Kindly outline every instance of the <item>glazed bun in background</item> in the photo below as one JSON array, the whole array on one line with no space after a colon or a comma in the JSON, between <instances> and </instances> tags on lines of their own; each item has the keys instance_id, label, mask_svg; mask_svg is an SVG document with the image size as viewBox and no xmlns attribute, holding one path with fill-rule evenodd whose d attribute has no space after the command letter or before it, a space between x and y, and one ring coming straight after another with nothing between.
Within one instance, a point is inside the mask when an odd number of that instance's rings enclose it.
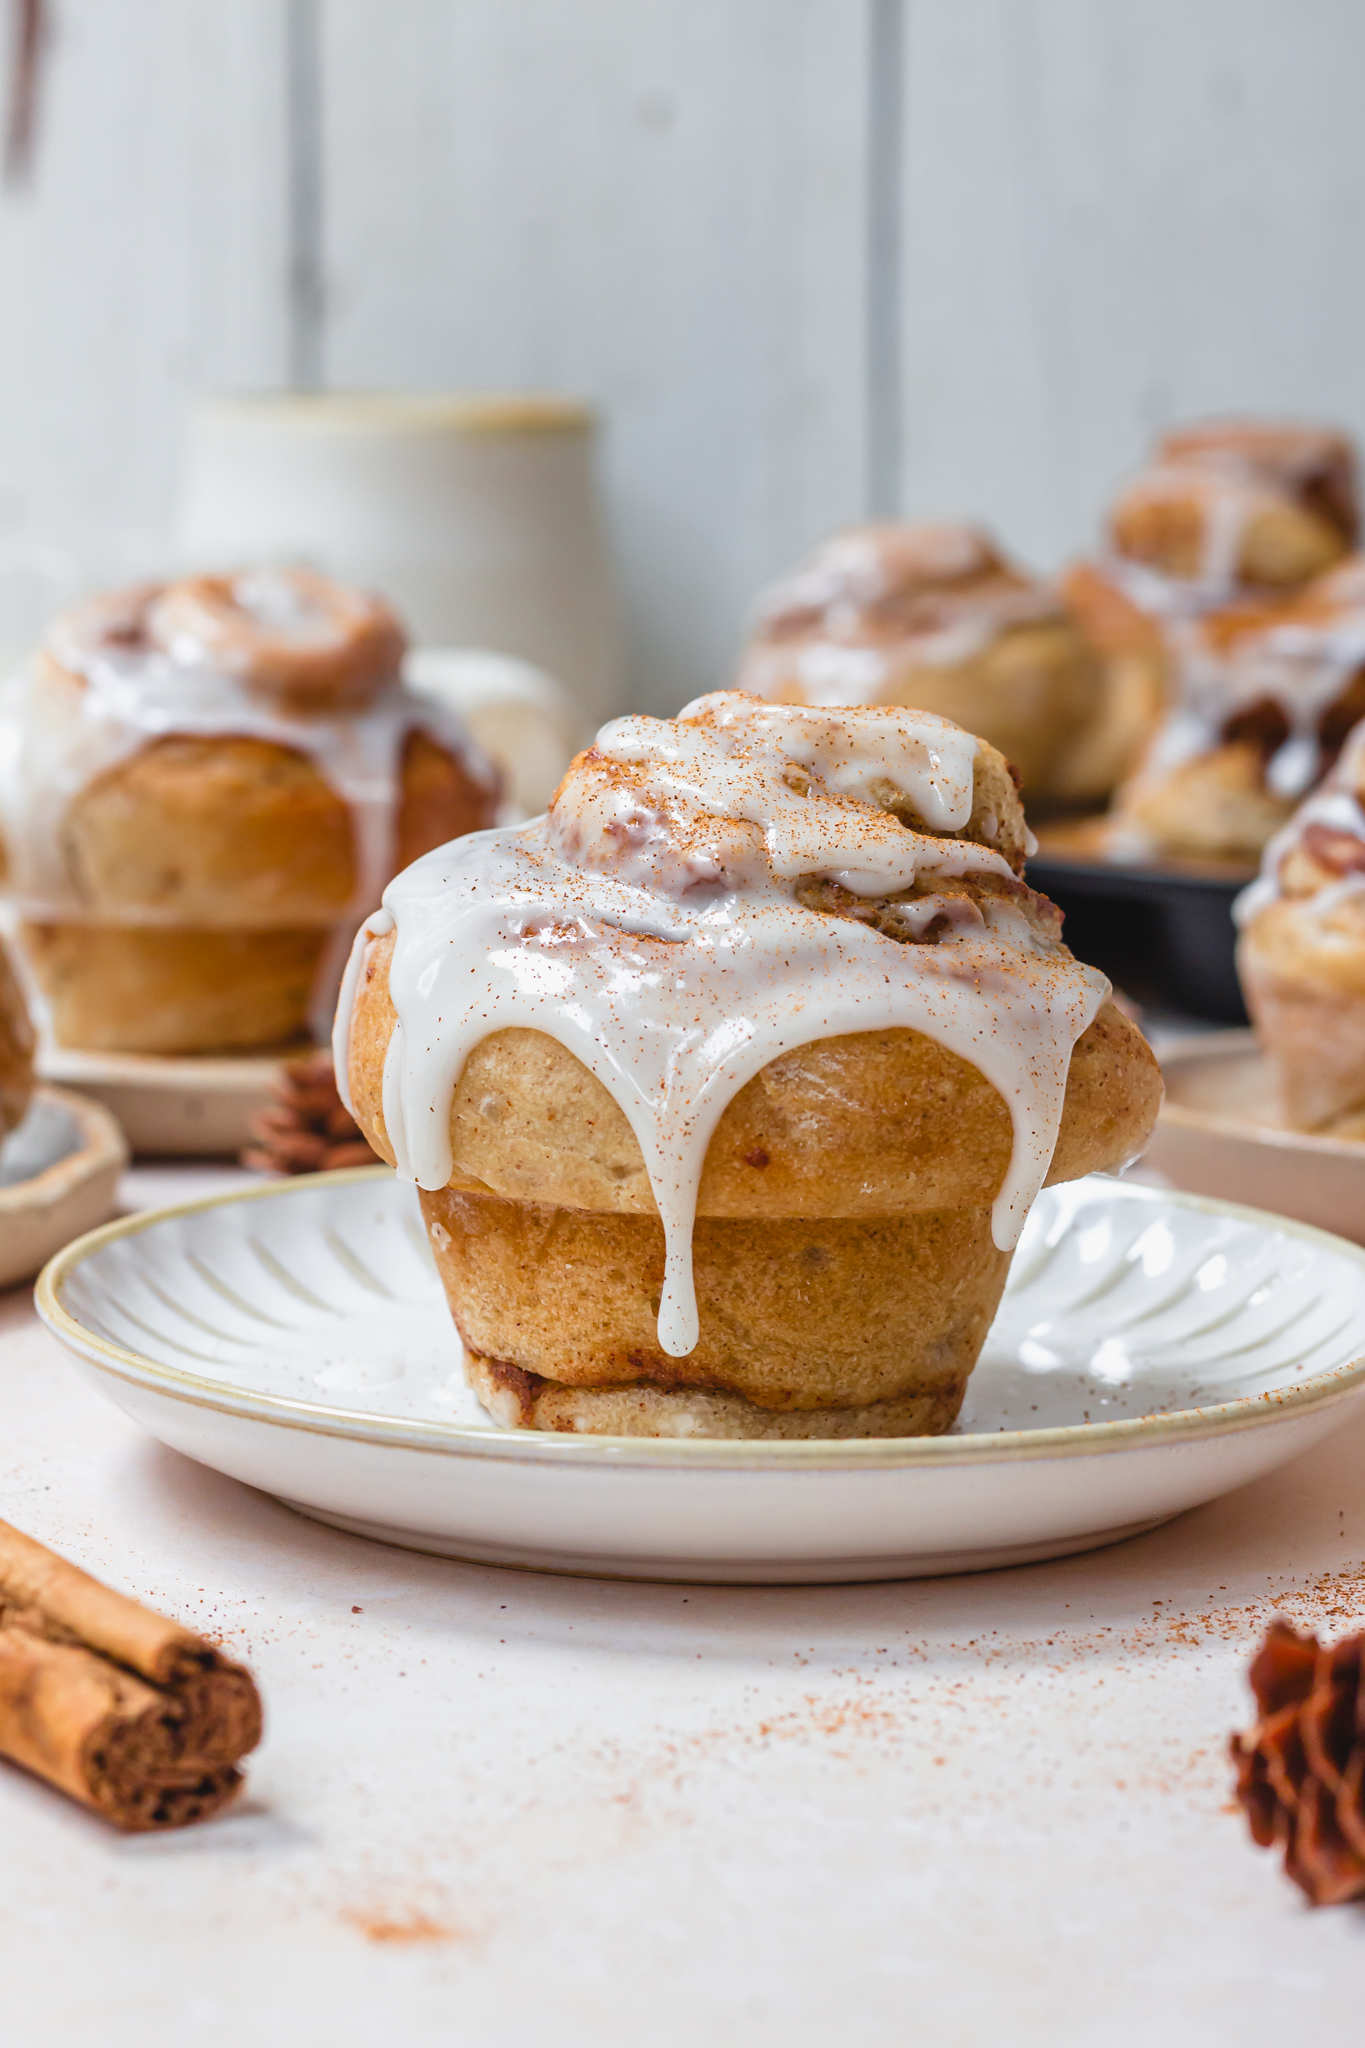
<instances>
[{"instance_id":1,"label":"glazed bun in background","mask_svg":"<svg viewBox=\"0 0 1365 2048\"><path fill-rule=\"evenodd\" d=\"M1157 444L1158 460L1182 466L1223 467L1255 478L1335 531L1345 551L1356 547L1359 536L1358 476L1355 449L1348 436L1329 428L1243 419L1225 419L1192 424L1168 431Z\"/></svg>"},{"instance_id":2,"label":"glazed bun in background","mask_svg":"<svg viewBox=\"0 0 1365 2048\"><path fill-rule=\"evenodd\" d=\"M348 937L392 874L435 844L493 823L496 780L453 714L402 687L403 632L383 602L304 570L271 570L145 586L98 597L57 621L40 656L0 694L0 842L4 886L20 913L20 937L61 1045L175 1054L261 1047L295 1040L326 1013Z\"/></svg>"},{"instance_id":3,"label":"glazed bun in background","mask_svg":"<svg viewBox=\"0 0 1365 2048\"><path fill-rule=\"evenodd\" d=\"M1271 838L1332 765L1353 723L1365 713L1365 560L1352 555L1292 596L1274 600L1243 600L1169 623L1168 634L1180 677L1179 701L1153 740L1147 759L1119 799L1122 816L1164 852L1255 863Z\"/></svg>"},{"instance_id":4,"label":"glazed bun in background","mask_svg":"<svg viewBox=\"0 0 1365 2048\"><path fill-rule=\"evenodd\" d=\"M1260 877L1238 900L1238 968L1247 1005L1260 1038L1275 1068L1285 1120L1301 1129L1344 1128L1349 1136L1365 1135L1365 728L1362 724L1349 737L1335 768L1267 847Z\"/></svg>"},{"instance_id":5,"label":"glazed bun in background","mask_svg":"<svg viewBox=\"0 0 1365 2048\"><path fill-rule=\"evenodd\" d=\"M1221 592L1231 587L1260 592L1294 590L1331 567L1349 551L1339 528L1281 491L1254 471L1215 461L1162 461L1132 480L1109 512L1109 532L1116 556L1181 583Z\"/></svg>"},{"instance_id":6,"label":"glazed bun in background","mask_svg":"<svg viewBox=\"0 0 1365 2048\"><path fill-rule=\"evenodd\" d=\"M1157 1112L1160 1076L1143 1038L1108 1000L1108 982L1068 954L1054 908L1020 879L1028 837L1013 780L997 750L935 716L905 709L773 706L734 691L703 698L674 719L617 719L573 765L544 818L427 856L394 883L357 943L338 1009L337 1058L363 1131L419 1188L429 1235L479 1399L510 1427L649 1435L824 1437L937 1433L951 1425L1001 1293L1017 1233L1041 1184L1120 1164L1141 1149Z\"/></svg>"},{"instance_id":7,"label":"glazed bun in background","mask_svg":"<svg viewBox=\"0 0 1365 2048\"><path fill-rule=\"evenodd\" d=\"M1059 593L1007 561L989 538L973 527L949 523L871 525L834 535L796 571L763 594L734 686L771 701L823 706L904 705L946 716L987 740L1012 763L1028 802L1071 802L1104 797L1128 765L1133 746L1121 728L1126 714L1111 701L1104 662Z\"/></svg>"}]
</instances>

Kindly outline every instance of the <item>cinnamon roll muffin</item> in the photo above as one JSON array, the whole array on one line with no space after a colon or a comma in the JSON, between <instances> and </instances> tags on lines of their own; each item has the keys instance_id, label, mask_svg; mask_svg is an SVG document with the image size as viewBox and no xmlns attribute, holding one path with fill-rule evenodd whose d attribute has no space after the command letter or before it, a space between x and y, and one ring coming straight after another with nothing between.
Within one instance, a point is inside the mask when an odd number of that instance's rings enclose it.
<instances>
[{"instance_id":1,"label":"cinnamon roll muffin","mask_svg":"<svg viewBox=\"0 0 1365 2048\"><path fill-rule=\"evenodd\" d=\"M1116 501L1110 516L1110 535L1117 556L1199 590L1219 592L1232 588L1268 592L1293 590L1334 565L1349 551L1339 528L1240 463L1166 459L1136 477Z\"/></svg>"},{"instance_id":2,"label":"cinnamon roll muffin","mask_svg":"<svg viewBox=\"0 0 1365 2048\"><path fill-rule=\"evenodd\" d=\"M383 602L309 572L272 570L146 586L98 597L57 622L37 660L0 690L0 882L20 911L19 935L60 1045L167 1054L255 1048L297 1040L313 1019L326 1020L351 934L392 874L429 848L494 821L496 780L451 713L402 687L403 632Z\"/></svg>"},{"instance_id":3,"label":"cinnamon roll muffin","mask_svg":"<svg viewBox=\"0 0 1365 2048\"><path fill-rule=\"evenodd\" d=\"M1169 625L1170 641L1179 661L1180 700L1153 741L1148 757L1120 799L1123 816L1166 852L1257 862L1272 835L1287 821L1304 792L1315 786L1331 766L1354 722L1365 713L1365 560L1352 556L1290 598L1230 604Z\"/></svg>"},{"instance_id":4,"label":"cinnamon roll muffin","mask_svg":"<svg viewBox=\"0 0 1365 2048\"><path fill-rule=\"evenodd\" d=\"M1238 970L1252 1020L1277 1072L1283 1113L1290 1124L1307 1130L1346 1125L1351 1136L1365 1136L1365 848L1365 726L1353 731L1333 770L1267 847L1259 879L1238 899Z\"/></svg>"},{"instance_id":5,"label":"cinnamon roll muffin","mask_svg":"<svg viewBox=\"0 0 1365 2048\"><path fill-rule=\"evenodd\" d=\"M336 1062L365 1135L418 1186L432 1246L479 1398L506 1425L615 1434L810 1437L932 1434L950 1426L998 1302L1016 1235L1042 1183L1117 1165L1142 1149L1161 1088L1154 1058L1097 973L1071 959L1054 908L1020 880L1029 841L1014 784L999 752L943 719L908 709L778 707L732 691L700 699L674 719L620 718L574 763L543 819L430 854L394 882L355 945L337 1016Z\"/></svg>"},{"instance_id":6,"label":"cinnamon roll muffin","mask_svg":"<svg viewBox=\"0 0 1365 2048\"><path fill-rule=\"evenodd\" d=\"M35 1039L22 991L4 945L0 942L0 1141L21 1122L27 1110L33 1089Z\"/></svg>"},{"instance_id":7,"label":"cinnamon roll muffin","mask_svg":"<svg viewBox=\"0 0 1365 2048\"><path fill-rule=\"evenodd\" d=\"M1223 467L1257 479L1286 500L1336 532L1343 551L1355 548L1360 534L1356 453L1349 437L1337 431L1319 427L1243 419L1230 419L1199 423L1168 431L1157 444L1158 461L1183 466Z\"/></svg>"},{"instance_id":8,"label":"cinnamon roll muffin","mask_svg":"<svg viewBox=\"0 0 1365 2048\"><path fill-rule=\"evenodd\" d=\"M1365 564L1350 552L1358 527L1354 454L1348 441L1331 431L1275 423L1229 422L1183 428L1164 437L1153 465L1126 488L1110 513L1108 557L1073 571L1067 585L1108 593L1112 618L1128 607L1130 648L1137 645L1135 618L1145 619L1161 648L1165 669L1164 712L1116 806L1117 833L1129 852L1253 862L1303 794L1325 772L1351 723L1365 708Z\"/></svg>"},{"instance_id":9,"label":"cinnamon roll muffin","mask_svg":"<svg viewBox=\"0 0 1365 2048\"><path fill-rule=\"evenodd\" d=\"M764 594L734 686L771 701L821 706L906 705L948 717L983 737L1010 761L1029 800L1068 800L1107 792L1115 780L1102 730L1112 715L1100 658L1057 593L1007 562L987 536L970 526L943 523L869 526L834 535L797 571Z\"/></svg>"}]
</instances>

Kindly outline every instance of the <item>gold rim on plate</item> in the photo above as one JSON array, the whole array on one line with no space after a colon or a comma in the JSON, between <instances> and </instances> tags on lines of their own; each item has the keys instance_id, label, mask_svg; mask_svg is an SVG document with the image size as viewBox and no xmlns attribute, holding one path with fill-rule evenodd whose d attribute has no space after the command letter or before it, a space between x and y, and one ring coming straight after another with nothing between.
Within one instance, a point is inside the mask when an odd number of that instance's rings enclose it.
<instances>
[{"instance_id":1,"label":"gold rim on plate","mask_svg":"<svg viewBox=\"0 0 1365 2048\"><path fill-rule=\"evenodd\" d=\"M175 1218L242 1203L304 1195L319 1187L391 1180L392 1169L378 1165L318 1174L175 1204L118 1219L73 1241L46 1263L34 1288L37 1313L59 1341L103 1371L199 1407L313 1434L365 1440L423 1452L548 1461L717 1467L731 1470L784 1468L833 1470L1007 1462L1119 1452L1174 1438L1188 1441L1238 1432L1342 1399L1365 1382L1365 1355L1300 1382L1200 1408L1106 1422L955 1436L752 1442L712 1439L656 1439L499 1430L435 1421L405 1422L367 1413L234 1388L230 1384L162 1365L90 1332L63 1304L62 1289L77 1267L107 1246ZM1159 1198L1198 1212L1244 1221L1322 1246L1365 1269L1365 1249L1318 1228L1230 1202L1171 1190Z\"/></svg>"}]
</instances>

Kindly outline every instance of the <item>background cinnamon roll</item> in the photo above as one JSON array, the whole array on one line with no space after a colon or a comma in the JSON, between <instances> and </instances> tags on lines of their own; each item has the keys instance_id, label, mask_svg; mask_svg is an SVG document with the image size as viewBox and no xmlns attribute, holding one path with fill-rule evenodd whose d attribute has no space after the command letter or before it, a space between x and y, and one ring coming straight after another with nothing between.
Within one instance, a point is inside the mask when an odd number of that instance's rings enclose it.
<instances>
[{"instance_id":1,"label":"background cinnamon roll","mask_svg":"<svg viewBox=\"0 0 1365 2048\"><path fill-rule=\"evenodd\" d=\"M971 526L927 523L866 526L835 535L760 599L753 631L734 685L770 701L814 705L903 704L949 717L988 740L1011 762L1027 799L1067 801L1104 797L1126 765L1131 751L1120 710L1110 703L1103 661L1058 593L1008 562L988 537Z\"/></svg>"},{"instance_id":2,"label":"background cinnamon roll","mask_svg":"<svg viewBox=\"0 0 1365 2048\"><path fill-rule=\"evenodd\" d=\"M1128 1159L1150 1132L1161 1090L1155 1060L1097 972L1071 959L1053 907L1020 880L1028 836L1011 776L997 751L944 720L912 710L774 707L733 691L701 699L674 719L617 719L570 770L543 820L432 853L395 882L356 945L338 1011L337 1060L365 1135L415 1181L474 1387L490 1411L510 1426L652 1435L851 1436L935 1433L951 1424L1002 1290L1012 1245L1040 1186Z\"/></svg>"},{"instance_id":3,"label":"background cinnamon roll","mask_svg":"<svg viewBox=\"0 0 1365 2048\"><path fill-rule=\"evenodd\" d=\"M1283 1110L1289 1123L1308 1130L1354 1122L1350 1135L1365 1135L1365 726L1352 732L1333 770L1267 848L1260 877L1238 900L1238 968L1252 1020L1277 1072Z\"/></svg>"},{"instance_id":4,"label":"background cinnamon roll","mask_svg":"<svg viewBox=\"0 0 1365 2048\"><path fill-rule=\"evenodd\" d=\"M1239 861L1255 860L1302 795L1328 769L1347 730L1365 708L1365 562L1351 551L1359 528L1354 453L1345 437L1327 430L1269 423L1231 422L1188 427L1165 436L1153 465L1124 489L1109 516L1109 555L1099 563L1078 565L1065 583L1080 604L1109 602L1113 620L1126 620L1127 646L1137 647L1144 620L1165 661L1164 709L1135 774L1117 798L1116 813L1132 850Z\"/></svg>"},{"instance_id":5,"label":"background cinnamon roll","mask_svg":"<svg viewBox=\"0 0 1365 2048\"><path fill-rule=\"evenodd\" d=\"M268 570L111 592L57 621L40 656L0 692L0 881L20 912L20 937L61 1045L176 1054L286 1043L326 1016L351 932L394 872L435 844L493 822L496 780L452 715L401 686L402 630L383 602L306 571Z\"/></svg>"}]
</instances>

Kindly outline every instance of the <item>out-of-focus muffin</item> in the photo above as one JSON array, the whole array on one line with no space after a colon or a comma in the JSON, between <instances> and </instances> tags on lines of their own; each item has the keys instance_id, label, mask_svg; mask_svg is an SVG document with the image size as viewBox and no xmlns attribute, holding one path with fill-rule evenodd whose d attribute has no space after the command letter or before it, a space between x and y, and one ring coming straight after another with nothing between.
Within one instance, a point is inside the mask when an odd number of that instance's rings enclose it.
<instances>
[{"instance_id":1,"label":"out-of-focus muffin","mask_svg":"<svg viewBox=\"0 0 1365 2048\"><path fill-rule=\"evenodd\" d=\"M1267 847L1260 876L1238 901L1238 968L1249 1011L1277 1073L1282 1108L1289 1123L1307 1129L1339 1126L1342 1119L1354 1120L1350 1135L1365 1136L1365 851L1365 726L1362 722L1349 737L1334 768Z\"/></svg>"},{"instance_id":2,"label":"out-of-focus muffin","mask_svg":"<svg viewBox=\"0 0 1365 2048\"><path fill-rule=\"evenodd\" d=\"M1164 660L1164 709L1133 775L1121 790L1115 808L1117 842L1130 852L1253 862L1300 798L1328 769L1351 723L1365 708L1365 561L1351 553L1358 526L1355 462L1350 442L1328 429L1234 420L1182 428L1161 440L1153 464L1121 491L1109 515L1107 555L1072 571L1066 585L1081 612L1108 609L1118 644L1135 660L1144 621Z\"/></svg>"},{"instance_id":3,"label":"out-of-focus muffin","mask_svg":"<svg viewBox=\"0 0 1365 2048\"><path fill-rule=\"evenodd\" d=\"M1111 730L1115 718L1100 657L1059 593L1007 561L989 537L971 526L947 523L869 525L834 535L801 567L763 593L734 686L771 701L821 706L906 705L950 718L996 746L1017 772L1025 799L1045 803L1105 794L1128 750Z\"/></svg>"},{"instance_id":4,"label":"out-of-focus muffin","mask_svg":"<svg viewBox=\"0 0 1365 2048\"><path fill-rule=\"evenodd\" d=\"M433 845L494 822L497 781L453 714L401 685L402 629L382 601L304 571L262 571L111 592L57 621L40 656L0 692L0 880L20 913L19 935L59 1044L96 1049L186 1054L280 1044L325 1024L351 932L393 873Z\"/></svg>"}]
</instances>

